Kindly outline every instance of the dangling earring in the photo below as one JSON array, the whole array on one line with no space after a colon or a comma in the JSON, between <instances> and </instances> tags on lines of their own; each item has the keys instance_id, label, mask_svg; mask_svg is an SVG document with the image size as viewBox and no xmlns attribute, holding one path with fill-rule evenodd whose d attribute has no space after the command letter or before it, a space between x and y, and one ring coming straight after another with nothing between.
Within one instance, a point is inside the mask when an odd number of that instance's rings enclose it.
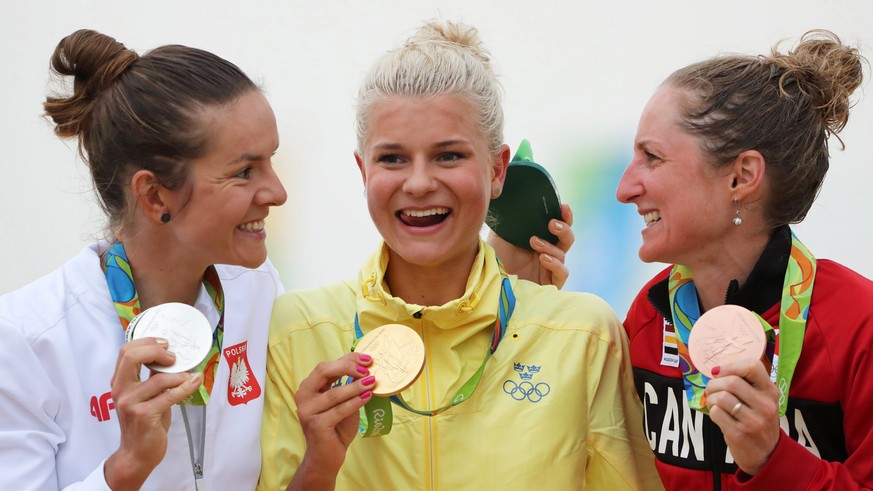
<instances>
[{"instance_id":1,"label":"dangling earring","mask_svg":"<svg viewBox=\"0 0 873 491\"><path fill-rule=\"evenodd\" d=\"M739 226L743 223L743 219L740 216L740 209L739 202L736 198L734 201L736 208L736 213L734 218L733 219L733 223L735 226Z\"/></svg>"},{"instance_id":2,"label":"dangling earring","mask_svg":"<svg viewBox=\"0 0 873 491\"><path fill-rule=\"evenodd\" d=\"M161 222L165 224L169 222L171 219L171 215L167 212L166 212L162 214L160 218Z\"/></svg>"}]
</instances>

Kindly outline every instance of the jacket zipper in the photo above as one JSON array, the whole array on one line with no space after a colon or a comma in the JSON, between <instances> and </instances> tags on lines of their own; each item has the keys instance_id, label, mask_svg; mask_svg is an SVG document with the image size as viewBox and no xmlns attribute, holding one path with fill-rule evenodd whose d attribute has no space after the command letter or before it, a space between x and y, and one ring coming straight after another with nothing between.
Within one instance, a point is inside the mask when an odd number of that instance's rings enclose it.
<instances>
[{"instance_id":1,"label":"jacket zipper","mask_svg":"<svg viewBox=\"0 0 873 491\"><path fill-rule=\"evenodd\" d=\"M430 482L429 490L434 491L436 488L434 476L435 469L434 458L433 436L434 432L433 417L426 417L427 421L429 437L428 440L428 459ZM424 375L427 406L429 408L433 407L431 396L430 379L426 368ZM423 340L425 339L425 323L421 310L413 314L414 318L419 320L419 332Z\"/></svg>"}]
</instances>

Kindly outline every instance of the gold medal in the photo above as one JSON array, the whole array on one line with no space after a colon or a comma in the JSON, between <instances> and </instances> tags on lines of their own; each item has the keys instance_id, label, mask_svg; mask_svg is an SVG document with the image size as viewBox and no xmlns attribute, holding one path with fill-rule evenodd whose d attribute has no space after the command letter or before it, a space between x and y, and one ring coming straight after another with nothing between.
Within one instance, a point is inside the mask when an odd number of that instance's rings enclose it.
<instances>
[{"instance_id":1,"label":"gold medal","mask_svg":"<svg viewBox=\"0 0 873 491\"><path fill-rule=\"evenodd\" d=\"M755 314L747 309L734 305L721 305L702 314L691 330L688 340L688 350L692 362L699 372L712 379L712 368L730 361L745 359L762 359L766 346L766 336L761 322Z\"/></svg>"},{"instance_id":2,"label":"gold medal","mask_svg":"<svg viewBox=\"0 0 873 491\"><path fill-rule=\"evenodd\" d=\"M405 326L398 324L387 324L374 329L362 337L355 348L356 352L370 355L373 361L369 369L371 375L375 376L376 382L372 392L376 396L389 396L399 393L414 383L423 369L425 360L424 344L416 332Z\"/></svg>"}]
</instances>

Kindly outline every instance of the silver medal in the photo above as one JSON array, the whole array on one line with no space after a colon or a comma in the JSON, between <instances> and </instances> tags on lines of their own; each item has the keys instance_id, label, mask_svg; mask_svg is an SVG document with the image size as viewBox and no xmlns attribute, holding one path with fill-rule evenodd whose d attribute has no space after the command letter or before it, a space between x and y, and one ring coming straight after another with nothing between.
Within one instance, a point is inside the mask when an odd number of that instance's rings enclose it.
<instances>
[{"instance_id":1,"label":"silver medal","mask_svg":"<svg viewBox=\"0 0 873 491\"><path fill-rule=\"evenodd\" d=\"M126 331L127 342L147 337L158 337L167 339L169 343L168 350L176 355L175 363L168 366L153 364L147 365L150 369L161 372L170 373L176 373L188 371L199 365L208 354L212 345L213 337L212 327L204 315L192 306L181 303L166 303L146 309L132 319Z\"/></svg>"}]
</instances>

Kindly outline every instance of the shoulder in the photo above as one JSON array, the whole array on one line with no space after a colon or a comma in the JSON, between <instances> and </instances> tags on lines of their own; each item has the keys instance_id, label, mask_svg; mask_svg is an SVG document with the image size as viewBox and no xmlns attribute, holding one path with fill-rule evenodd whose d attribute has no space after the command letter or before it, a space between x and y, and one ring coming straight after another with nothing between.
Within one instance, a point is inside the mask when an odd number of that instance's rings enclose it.
<instances>
[{"instance_id":1,"label":"shoulder","mask_svg":"<svg viewBox=\"0 0 873 491\"><path fill-rule=\"evenodd\" d=\"M661 323L661 314L653 307L650 297L664 297L662 300L667 304L669 304L665 282L668 278L669 272L672 266L668 266L646 282L637 294L630 306L623 324L625 329L632 340L638 332L655 320L660 327Z\"/></svg>"},{"instance_id":2,"label":"shoulder","mask_svg":"<svg viewBox=\"0 0 873 491\"><path fill-rule=\"evenodd\" d=\"M53 328L63 326L66 317L77 311L89 312L93 315L102 310L101 307L110 306L108 288L99 265L99 259L95 245L87 247L57 269L23 287L0 297L0 322L6 326L15 326L31 343Z\"/></svg>"},{"instance_id":3,"label":"shoulder","mask_svg":"<svg viewBox=\"0 0 873 491\"><path fill-rule=\"evenodd\" d=\"M314 288L288 292L277 298L274 305L271 323L270 344L277 342L298 331L322 324L347 324L352 321L356 310L356 294L350 280Z\"/></svg>"},{"instance_id":4,"label":"shoulder","mask_svg":"<svg viewBox=\"0 0 873 491\"><path fill-rule=\"evenodd\" d=\"M873 281L838 263L827 259L819 259L817 263L817 267L809 313L810 322L814 322L819 318L823 323L837 316L845 329L849 329L854 325L873 324L873 305L870 301L873 296ZM873 330L868 330L873 337Z\"/></svg>"},{"instance_id":5,"label":"shoulder","mask_svg":"<svg viewBox=\"0 0 873 491\"><path fill-rule=\"evenodd\" d=\"M551 286L543 286L520 279L516 284L516 311L511 319L517 324L535 324L550 330L576 331L592 334L599 338L611 338L615 336L615 328L620 325L614 310L602 298L590 293L561 291Z\"/></svg>"}]
</instances>

